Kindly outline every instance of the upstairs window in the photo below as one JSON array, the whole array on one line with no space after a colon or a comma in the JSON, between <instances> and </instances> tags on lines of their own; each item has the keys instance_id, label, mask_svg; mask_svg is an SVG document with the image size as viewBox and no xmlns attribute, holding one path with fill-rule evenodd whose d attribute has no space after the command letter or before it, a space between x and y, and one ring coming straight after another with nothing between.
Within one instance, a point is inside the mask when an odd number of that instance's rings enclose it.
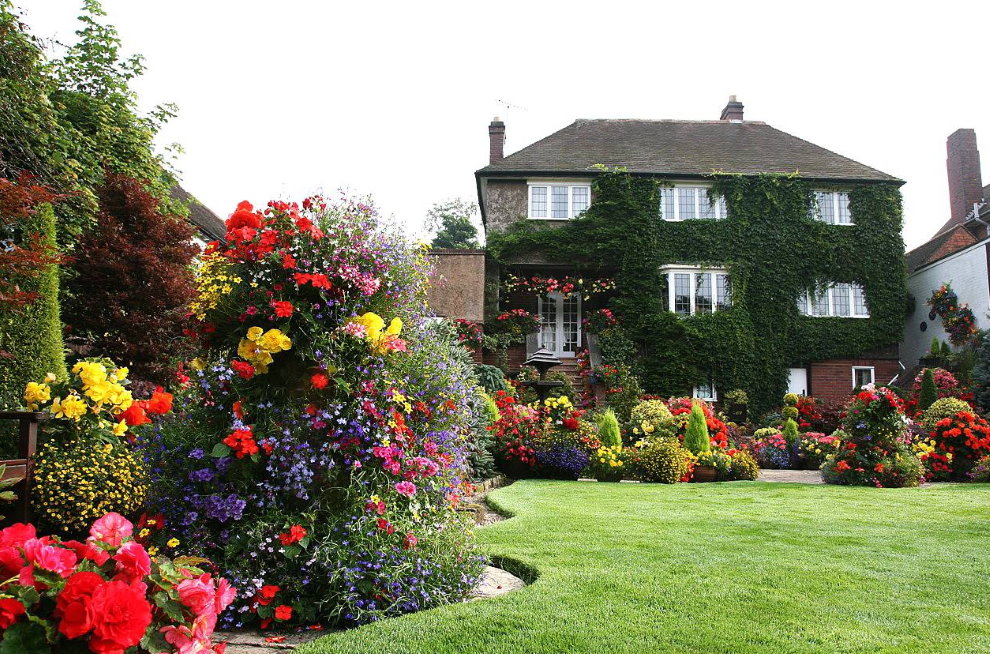
<instances>
[{"instance_id":1,"label":"upstairs window","mask_svg":"<svg viewBox=\"0 0 990 654\"><path fill-rule=\"evenodd\" d=\"M845 225L853 225L852 218L849 208L849 198L847 192L815 191L815 201L811 211L811 217L830 224Z\"/></svg>"},{"instance_id":2,"label":"upstairs window","mask_svg":"<svg viewBox=\"0 0 990 654\"><path fill-rule=\"evenodd\" d=\"M723 270L679 269L670 269L666 271L668 286L667 308L680 315L705 315L731 307L731 288L728 274Z\"/></svg>"},{"instance_id":3,"label":"upstairs window","mask_svg":"<svg viewBox=\"0 0 990 654\"><path fill-rule=\"evenodd\" d=\"M713 202L708 188L699 186L677 186L672 188L664 187L660 189L660 212L662 219L676 221L692 219L724 219L727 215L724 199L720 196L715 197Z\"/></svg>"},{"instance_id":4,"label":"upstairs window","mask_svg":"<svg viewBox=\"0 0 990 654\"><path fill-rule=\"evenodd\" d=\"M578 216L590 207L591 189L589 184L529 183L529 219L567 220Z\"/></svg>"},{"instance_id":5,"label":"upstairs window","mask_svg":"<svg viewBox=\"0 0 990 654\"><path fill-rule=\"evenodd\" d=\"M865 294L861 286L857 284L840 283L833 284L823 291L799 295L797 300L799 312L803 314L818 317L840 317L869 318L869 313L866 302Z\"/></svg>"}]
</instances>

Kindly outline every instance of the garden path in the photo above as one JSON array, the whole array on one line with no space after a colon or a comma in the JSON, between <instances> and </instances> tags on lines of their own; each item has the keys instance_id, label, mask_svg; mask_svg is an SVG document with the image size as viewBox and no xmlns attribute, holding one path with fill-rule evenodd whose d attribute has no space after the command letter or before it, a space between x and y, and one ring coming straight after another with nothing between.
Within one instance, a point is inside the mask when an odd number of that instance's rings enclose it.
<instances>
[{"instance_id":1,"label":"garden path","mask_svg":"<svg viewBox=\"0 0 990 654\"><path fill-rule=\"evenodd\" d=\"M821 472L817 470L789 470L767 469L760 469L758 481L769 482L794 483L820 484L824 483L822 479Z\"/></svg>"}]
</instances>

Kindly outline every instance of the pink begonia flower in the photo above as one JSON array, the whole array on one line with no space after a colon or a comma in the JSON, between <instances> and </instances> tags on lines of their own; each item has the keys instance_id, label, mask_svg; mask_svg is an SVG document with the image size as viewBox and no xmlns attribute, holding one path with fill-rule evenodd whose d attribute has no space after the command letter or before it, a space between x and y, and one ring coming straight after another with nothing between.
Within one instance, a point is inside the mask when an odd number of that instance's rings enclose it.
<instances>
[{"instance_id":1,"label":"pink begonia flower","mask_svg":"<svg viewBox=\"0 0 990 654\"><path fill-rule=\"evenodd\" d=\"M0 531L0 548L11 547L21 547L28 540L33 539L37 536L35 527L30 524L16 523Z\"/></svg>"},{"instance_id":2,"label":"pink begonia flower","mask_svg":"<svg viewBox=\"0 0 990 654\"><path fill-rule=\"evenodd\" d=\"M406 481L402 481L395 484L395 489L398 493L408 497L412 497L416 492L416 486L411 482Z\"/></svg>"},{"instance_id":3,"label":"pink begonia flower","mask_svg":"<svg viewBox=\"0 0 990 654\"><path fill-rule=\"evenodd\" d=\"M215 612L218 614L222 613L233 601L236 597L237 591L226 579L221 577L218 581L215 596Z\"/></svg>"},{"instance_id":4,"label":"pink begonia flower","mask_svg":"<svg viewBox=\"0 0 990 654\"><path fill-rule=\"evenodd\" d=\"M127 583L140 580L151 573L151 559L143 546L135 541L129 541L122 546L113 557L116 562L116 569L119 577Z\"/></svg>"},{"instance_id":5,"label":"pink begonia flower","mask_svg":"<svg viewBox=\"0 0 990 654\"><path fill-rule=\"evenodd\" d=\"M206 616L202 616L195 619L191 629L184 625L178 627L172 626L167 626L160 629L166 641L176 649L176 654L200 654L214 651L211 641L215 624L216 616L211 620Z\"/></svg>"},{"instance_id":6,"label":"pink begonia flower","mask_svg":"<svg viewBox=\"0 0 990 654\"><path fill-rule=\"evenodd\" d=\"M72 550L45 544L43 540L35 538L24 543L24 549L28 562L39 568L56 573L65 578L71 575L77 562L77 556Z\"/></svg>"},{"instance_id":7,"label":"pink begonia flower","mask_svg":"<svg viewBox=\"0 0 990 654\"><path fill-rule=\"evenodd\" d=\"M110 512L105 515L94 522L90 530L90 535L87 541L97 541L102 542L112 547L119 547L125 538L131 537L133 530L133 524L118 513Z\"/></svg>"},{"instance_id":8,"label":"pink begonia flower","mask_svg":"<svg viewBox=\"0 0 990 654\"><path fill-rule=\"evenodd\" d=\"M198 616L210 614L216 615L216 590L208 573L198 578L188 579L178 584L177 589L180 602L192 610L194 614Z\"/></svg>"}]
</instances>

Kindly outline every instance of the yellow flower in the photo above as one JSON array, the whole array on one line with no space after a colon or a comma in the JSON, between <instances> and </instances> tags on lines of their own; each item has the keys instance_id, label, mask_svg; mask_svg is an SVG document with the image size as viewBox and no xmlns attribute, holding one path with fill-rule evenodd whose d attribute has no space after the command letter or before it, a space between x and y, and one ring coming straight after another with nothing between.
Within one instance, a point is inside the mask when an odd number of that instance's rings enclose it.
<instances>
[{"instance_id":1,"label":"yellow flower","mask_svg":"<svg viewBox=\"0 0 990 654\"><path fill-rule=\"evenodd\" d=\"M180 543L178 539L174 537L167 541L166 545L171 548L173 548L177 547Z\"/></svg>"},{"instance_id":2,"label":"yellow flower","mask_svg":"<svg viewBox=\"0 0 990 654\"><path fill-rule=\"evenodd\" d=\"M66 418L78 421L80 417L86 413L87 409L87 405L77 395L71 395L60 401L58 397L53 400L50 410L57 418Z\"/></svg>"},{"instance_id":3,"label":"yellow flower","mask_svg":"<svg viewBox=\"0 0 990 654\"><path fill-rule=\"evenodd\" d=\"M385 326L384 320L378 314L371 312L366 313L350 321L363 325L366 331L366 336L370 341L375 342L381 338L381 333Z\"/></svg>"},{"instance_id":4,"label":"yellow flower","mask_svg":"<svg viewBox=\"0 0 990 654\"><path fill-rule=\"evenodd\" d=\"M113 433L118 436L122 436L126 433L128 429L128 425L124 421L120 421L122 422L115 423L113 427Z\"/></svg>"},{"instance_id":5,"label":"yellow flower","mask_svg":"<svg viewBox=\"0 0 990 654\"><path fill-rule=\"evenodd\" d=\"M261 327L254 326L249 328L247 334L247 339L251 341L257 342L263 335L264 331Z\"/></svg>"},{"instance_id":6,"label":"yellow flower","mask_svg":"<svg viewBox=\"0 0 990 654\"><path fill-rule=\"evenodd\" d=\"M148 552L149 556L154 557L155 555L156 557L159 552L158 548L154 546L148 548L147 552Z\"/></svg>"},{"instance_id":7,"label":"yellow flower","mask_svg":"<svg viewBox=\"0 0 990 654\"><path fill-rule=\"evenodd\" d=\"M96 362L86 361L80 361L72 368L72 372L78 374L85 387L93 386L107 380L107 370L104 365Z\"/></svg>"},{"instance_id":8,"label":"yellow flower","mask_svg":"<svg viewBox=\"0 0 990 654\"><path fill-rule=\"evenodd\" d=\"M55 374L50 372L46 374L45 379L45 383L54 383L57 379L57 378Z\"/></svg>"},{"instance_id":9,"label":"yellow flower","mask_svg":"<svg viewBox=\"0 0 990 654\"><path fill-rule=\"evenodd\" d=\"M86 387L84 393L91 399L98 404L106 402L111 391L111 384L105 379Z\"/></svg>"},{"instance_id":10,"label":"yellow flower","mask_svg":"<svg viewBox=\"0 0 990 654\"><path fill-rule=\"evenodd\" d=\"M257 341L261 348L269 352L274 353L290 349L292 345L291 340L283 333L278 329L272 329L267 332Z\"/></svg>"},{"instance_id":11,"label":"yellow flower","mask_svg":"<svg viewBox=\"0 0 990 654\"><path fill-rule=\"evenodd\" d=\"M141 538L145 538L151 533L149 529L145 528L142 529L141 529L138 535Z\"/></svg>"},{"instance_id":12,"label":"yellow flower","mask_svg":"<svg viewBox=\"0 0 990 654\"><path fill-rule=\"evenodd\" d=\"M195 370L200 371L205 370L206 364L201 358L197 357L189 362L190 367Z\"/></svg>"},{"instance_id":13,"label":"yellow flower","mask_svg":"<svg viewBox=\"0 0 990 654\"><path fill-rule=\"evenodd\" d=\"M114 381L121 381L125 380L130 370L126 367L119 367L113 372L111 376Z\"/></svg>"},{"instance_id":14,"label":"yellow flower","mask_svg":"<svg viewBox=\"0 0 990 654\"><path fill-rule=\"evenodd\" d=\"M111 386L110 392L107 397L107 400L121 411L126 411L133 403L133 397L130 391L129 391L119 384L115 384Z\"/></svg>"},{"instance_id":15,"label":"yellow flower","mask_svg":"<svg viewBox=\"0 0 990 654\"><path fill-rule=\"evenodd\" d=\"M39 384L35 382L28 382L25 389L24 398L25 402L29 405L35 405L41 402L46 402L51 399L50 387L46 384Z\"/></svg>"}]
</instances>

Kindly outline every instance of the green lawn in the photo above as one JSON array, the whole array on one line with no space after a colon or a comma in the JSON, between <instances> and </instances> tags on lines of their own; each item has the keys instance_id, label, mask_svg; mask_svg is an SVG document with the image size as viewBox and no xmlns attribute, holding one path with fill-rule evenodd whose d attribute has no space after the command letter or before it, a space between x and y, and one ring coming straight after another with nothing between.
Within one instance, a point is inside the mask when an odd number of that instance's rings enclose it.
<instances>
[{"instance_id":1,"label":"green lawn","mask_svg":"<svg viewBox=\"0 0 990 654\"><path fill-rule=\"evenodd\" d=\"M488 554L521 562L540 575L531 586L502 597L435 609L327 636L297 651L301 653L420 653L481 654L519 652L636 652L990 652L990 485L953 485L922 489L883 489L760 483L650 485L523 481L491 494L490 501L515 518L478 530L478 537Z\"/></svg>"}]
</instances>

